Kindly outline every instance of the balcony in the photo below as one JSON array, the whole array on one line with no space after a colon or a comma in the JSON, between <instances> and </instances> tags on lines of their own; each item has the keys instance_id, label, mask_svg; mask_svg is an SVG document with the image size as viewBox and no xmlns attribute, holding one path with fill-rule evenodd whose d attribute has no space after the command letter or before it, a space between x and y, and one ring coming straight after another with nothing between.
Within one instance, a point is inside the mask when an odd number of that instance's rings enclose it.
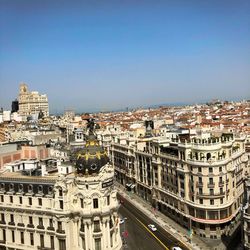
<instances>
[{"instance_id":1,"label":"balcony","mask_svg":"<svg viewBox=\"0 0 250 250\"><path fill-rule=\"evenodd\" d=\"M37 229L44 230L46 228L42 225L38 225L37 228Z\"/></svg>"},{"instance_id":2,"label":"balcony","mask_svg":"<svg viewBox=\"0 0 250 250\"><path fill-rule=\"evenodd\" d=\"M25 227L24 223L18 223L17 226L20 227Z\"/></svg>"},{"instance_id":3,"label":"balcony","mask_svg":"<svg viewBox=\"0 0 250 250\"><path fill-rule=\"evenodd\" d=\"M46 228L48 229L46 230L51 231L55 231L55 228L52 226L50 226Z\"/></svg>"},{"instance_id":4,"label":"balcony","mask_svg":"<svg viewBox=\"0 0 250 250\"><path fill-rule=\"evenodd\" d=\"M223 187L224 185L224 181L220 182L219 183L219 187Z\"/></svg>"},{"instance_id":5,"label":"balcony","mask_svg":"<svg viewBox=\"0 0 250 250\"><path fill-rule=\"evenodd\" d=\"M203 182L197 182L196 185L196 187L203 187Z\"/></svg>"},{"instance_id":6,"label":"balcony","mask_svg":"<svg viewBox=\"0 0 250 250\"><path fill-rule=\"evenodd\" d=\"M0 224L6 224L6 221L0 221Z\"/></svg>"},{"instance_id":7,"label":"balcony","mask_svg":"<svg viewBox=\"0 0 250 250\"><path fill-rule=\"evenodd\" d=\"M58 230L57 228L56 233L61 234L65 234L65 230L59 229Z\"/></svg>"},{"instance_id":8,"label":"balcony","mask_svg":"<svg viewBox=\"0 0 250 250\"><path fill-rule=\"evenodd\" d=\"M15 226L15 222L13 221L12 221L8 223L8 225L13 226Z\"/></svg>"},{"instance_id":9,"label":"balcony","mask_svg":"<svg viewBox=\"0 0 250 250\"><path fill-rule=\"evenodd\" d=\"M28 224L27 227L30 228L34 228L34 225L32 224Z\"/></svg>"},{"instance_id":10,"label":"balcony","mask_svg":"<svg viewBox=\"0 0 250 250\"><path fill-rule=\"evenodd\" d=\"M214 188L215 187L215 183L214 182L212 183L208 183L207 186L209 188Z\"/></svg>"},{"instance_id":11,"label":"balcony","mask_svg":"<svg viewBox=\"0 0 250 250\"><path fill-rule=\"evenodd\" d=\"M196 193L197 197L206 198L219 198L224 196L225 194L225 192L213 193L214 194L206 193L200 193L198 192Z\"/></svg>"}]
</instances>

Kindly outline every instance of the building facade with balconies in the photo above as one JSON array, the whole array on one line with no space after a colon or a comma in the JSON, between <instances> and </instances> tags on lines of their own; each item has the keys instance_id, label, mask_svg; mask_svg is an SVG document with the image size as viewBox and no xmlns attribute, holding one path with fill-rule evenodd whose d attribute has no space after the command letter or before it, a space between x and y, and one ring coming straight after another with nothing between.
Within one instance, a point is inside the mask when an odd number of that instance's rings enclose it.
<instances>
[{"instance_id":1,"label":"building facade with balconies","mask_svg":"<svg viewBox=\"0 0 250 250\"><path fill-rule=\"evenodd\" d=\"M106 152L99 145L95 136L92 132L88 138L86 144L86 148L78 148L78 150L72 152L72 161L75 167L75 171L68 174L63 174L53 173L38 177L34 170L32 177L28 171L12 172L6 170L0 174L0 249L21 249L26 250L30 249L57 250L120 250L122 246L119 227L118 206L116 191L113 186L114 168L109 162Z\"/></svg>"},{"instance_id":2,"label":"building facade with balconies","mask_svg":"<svg viewBox=\"0 0 250 250\"><path fill-rule=\"evenodd\" d=\"M222 134L218 137L212 137L204 139L196 138L189 139L180 137L176 139L153 138L147 138L139 140L133 146L112 144L112 158L116 173L116 177L117 181L124 185L128 184L134 186L134 191L154 206L160 211L173 219L188 229L192 229L194 233L204 238L219 239L224 235L231 235L240 223L240 209L243 199L244 187L243 182L248 173L248 158L245 152L245 137L231 134Z\"/></svg>"}]
</instances>

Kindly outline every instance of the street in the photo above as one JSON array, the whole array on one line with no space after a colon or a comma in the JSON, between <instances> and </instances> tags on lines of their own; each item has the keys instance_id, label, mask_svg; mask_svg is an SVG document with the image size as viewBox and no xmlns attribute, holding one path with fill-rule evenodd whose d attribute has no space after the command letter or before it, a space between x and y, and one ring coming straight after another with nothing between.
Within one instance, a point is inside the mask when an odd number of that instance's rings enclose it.
<instances>
[{"instance_id":1,"label":"street","mask_svg":"<svg viewBox=\"0 0 250 250\"><path fill-rule=\"evenodd\" d=\"M127 249L136 250L152 250L170 249L174 246L180 246L183 250L187 248L179 242L174 237L169 234L152 220L135 207L127 200L123 199L124 203L120 206L119 211L121 218L127 218L124 223L120 225L121 233L127 244ZM148 224L153 224L157 227L157 231L153 232L148 228Z\"/></svg>"}]
</instances>

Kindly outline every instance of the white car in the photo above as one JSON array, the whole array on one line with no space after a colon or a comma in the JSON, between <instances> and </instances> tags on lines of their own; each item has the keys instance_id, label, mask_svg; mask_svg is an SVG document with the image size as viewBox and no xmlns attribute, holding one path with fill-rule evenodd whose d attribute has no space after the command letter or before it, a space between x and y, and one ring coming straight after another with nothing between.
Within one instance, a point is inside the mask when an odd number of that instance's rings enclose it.
<instances>
[{"instance_id":1,"label":"white car","mask_svg":"<svg viewBox=\"0 0 250 250\"><path fill-rule=\"evenodd\" d=\"M157 228L154 226L156 225L150 224L147 226L153 231L157 231Z\"/></svg>"},{"instance_id":2,"label":"white car","mask_svg":"<svg viewBox=\"0 0 250 250\"><path fill-rule=\"evenodd\" d=\"M173 247L172 250L182 250L182 248L181 248L177 246L178 247Z\"/></svg>"},{"instance_id":3,"label":"white car","mask_svg":"<svg viewBox=\"0 0 250 250\"><path fill-rule=\"evenodd\" d=\"M124 218L120 218L120 220L119 224L123 224L127 218L125 216Z\"/></svg>"}]
</instances>

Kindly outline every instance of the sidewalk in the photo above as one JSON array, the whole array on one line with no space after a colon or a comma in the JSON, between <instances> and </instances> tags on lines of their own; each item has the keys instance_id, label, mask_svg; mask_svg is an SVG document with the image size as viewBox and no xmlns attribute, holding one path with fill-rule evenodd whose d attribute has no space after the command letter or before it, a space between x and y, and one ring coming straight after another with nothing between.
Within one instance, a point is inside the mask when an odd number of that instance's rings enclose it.
<instances>
[{"instance_id":1,"label":"sidewalk","mask_svg":"<svg viewBox=\"0 0 250 250\"><path fill-rule=\"evenodd\" d=\"M137 195L129 192L125 190L125 188L121 185L116 183L116 187L117 187L119 193L127 199L135 206L146 214L152 219L154 220L160 225L169 233L184 244L185 245L191 250L210 250L211 248L204 243L200 238L195 235L192 236L192 243L189 242L189 238L187 230L174 221L158 211L153 212L155 215L156 216L152 217L153 211L152 210L152 206L145 201Z\"/></svg>"}]
</instances>

